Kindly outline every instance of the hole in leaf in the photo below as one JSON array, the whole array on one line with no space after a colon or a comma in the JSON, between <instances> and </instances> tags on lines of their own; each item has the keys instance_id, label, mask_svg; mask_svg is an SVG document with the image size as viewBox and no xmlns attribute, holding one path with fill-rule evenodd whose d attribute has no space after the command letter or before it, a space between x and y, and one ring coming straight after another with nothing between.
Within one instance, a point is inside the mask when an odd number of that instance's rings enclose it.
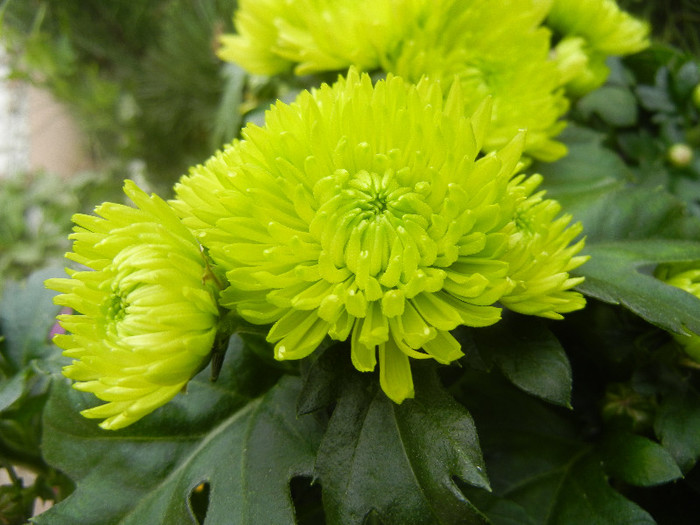
<instances>
[{"instance_id":1,"label":"hole in leaf","mask_svg":"<svg viewBox=\"0 0 700 525\"><path fill-rule=\"evenodd\" d=\"M312 478L299 476L291 479L290 484L291 497L294 505L297 525L324 525L326 523L322 505L322 493L320 483L312 483Z\"/></svg>"},{"instance_id":2,"label":"hole in leaf","mask_svg":"<svg viewBox=\"0 0 700 525\"><path fill-rule=\"evenodd\" d=\"M193 488L189 495L189 506L194 517L200 525L203 524L207 514L209 504L210 488L210 484L206 481L199 484Z\"/></svg>"}]
</instances>

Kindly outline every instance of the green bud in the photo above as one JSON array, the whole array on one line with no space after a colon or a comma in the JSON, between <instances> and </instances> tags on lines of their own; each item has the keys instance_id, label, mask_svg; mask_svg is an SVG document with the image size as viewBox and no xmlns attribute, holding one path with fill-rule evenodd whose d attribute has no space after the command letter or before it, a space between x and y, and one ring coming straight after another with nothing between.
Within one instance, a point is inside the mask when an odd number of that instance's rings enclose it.
<instances>
[{"instance_id":1,"label":"green bud","mask_svg":"<svg viewBox=\"0 0 700 525\"><path fill-rule=\"evenodd\" d=\"M675 167L684 168L690 165L693 160L693 150L689 145L682 143L676 143L669 148L667 155L669 162Z\"/></svg>"}]
</instances>

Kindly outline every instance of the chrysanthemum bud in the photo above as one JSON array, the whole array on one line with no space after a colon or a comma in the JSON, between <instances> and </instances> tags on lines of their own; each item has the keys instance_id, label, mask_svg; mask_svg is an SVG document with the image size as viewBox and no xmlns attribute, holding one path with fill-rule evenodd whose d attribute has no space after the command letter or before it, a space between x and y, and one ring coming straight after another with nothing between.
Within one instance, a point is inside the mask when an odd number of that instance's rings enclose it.
<instances>
[{"instance_id":1,"label":"chrysanthemum bud","mask_svg":"<svg viewBox=\"0 0 700 525\"><path fill-rule=\"evenodd\" d=\"M326 336L336 340L351 339L351 360L359 371L371 371L379 364L381 386L396 403L414 395L409 358L431 358L446 364L464 355L450 331L460 325L482 327L500 320L498 301L517 289L510 302L533 314L551 316L584 305L567 290L576 283L566 273L581 262L573 256L583 243L566 248L579 229L566 229L569 218L553 219L559 209L548 204L540 211L540 196L529 197L535 185L514 177L526 137L521 132L499 151L479 157L490 118L490 102L486 100L467 119L458 82L444 95L439 83L425 79L415 85L391 75L374 86L369 76L351 69L346 79L300 95L290 106L279 102L267 113L265 127L248 126L239 140L182 179L177 186L175 206L226 274L230 286L221 294L221 302L252 323L273 324L268 335L278 359L300 359L312 353ZM533 222L533 235L525 234L516 222L520 215Z\"/></svg>"},{"instance_id":2,"label":"chrysanthemum bud","mask_svg":"<svg viewBox=\"0 0 700 525\"><path fill-rule=\"evenodd\" d=\"M676 143L670 147L667 154L669 162L675 167L682 168L688 167L693 160L693 150L689 145L682 143Z\"/></svg>"},{"instance_id":3,"label":"chrysanthemum bud","mask_svg":"<svg viewBox=\"0 0 700 525\"><path fill-rule=\"evenodd\" d=\"M207 361L216 335L218 316L216 280L201 253L199 244L167 204L156 196L149 197L130 181L126 181L124 190L138 208L105 202L95 210L98 216L74 215L73 251L66 256L91 270L87 271L69 271L70 278L48 279L46 286L62 293L56 297L55 303L74 309L76 314L59 316L60 325L69 333L55 336L54 340L64 351L64 355L75 360L64 369L64 375L76 381L74 388L92 393L107 403L81 412L85 417L106 419L99 425L106 429L118 429L131 424L172 399Z\"/></svg>"}]
</instances>

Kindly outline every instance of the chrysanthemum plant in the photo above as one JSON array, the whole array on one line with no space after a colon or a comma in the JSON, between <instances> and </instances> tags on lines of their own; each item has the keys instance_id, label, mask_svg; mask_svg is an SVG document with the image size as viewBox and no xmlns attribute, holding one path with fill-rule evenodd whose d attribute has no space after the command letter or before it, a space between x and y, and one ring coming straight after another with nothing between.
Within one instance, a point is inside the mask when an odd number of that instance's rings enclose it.
<instances>
[{"instance_id":1,"label":"chrysanthemum plant","mask_svg":"<svg viewBox=\"0 0 700 525\"><path fill-rule=\"evenodd\" d=\"M76 214L68 276L46 280L60 314L52 351L44 341L52 316L31 316L32 309L51 311L38 278L2 297L3 373L0 408L5 419L44 402L40 458L75 482L75 492L33 522L40 524L418 523L569 524L694 523L700 444L700 222L697 197L682 195L679 188L698 188L699 116L693 97L700 78L697 62L653 49L636 61L609 60L602 74L612 71L605 87L576 90L600 56L629 54L646 45L646 26L626 18L612 2L525 1L307 1L242 1L234 19L239 34L224 37L220 55L270 79L296 71L309 88L272 106L233 141L180 179L169 202L125 182L128 204L103 203L91 214ZM42 341L41 352L32 354L15 325ZM685 145L681 166L669 146ZM0 444L13 443L0 425ZM668 116L671 102L682 119ZM327 70L332 81L315 83Z\"/></svg>"}]
</instances>

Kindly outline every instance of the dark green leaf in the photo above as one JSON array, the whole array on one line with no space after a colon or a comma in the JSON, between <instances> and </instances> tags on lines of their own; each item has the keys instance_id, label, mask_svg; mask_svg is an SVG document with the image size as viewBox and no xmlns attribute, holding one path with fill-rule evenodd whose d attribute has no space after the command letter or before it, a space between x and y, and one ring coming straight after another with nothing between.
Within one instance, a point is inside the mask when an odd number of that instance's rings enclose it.
<instances>
[{"instance_id":1,"label":"dark green leaf","mask_svg":"<svg viewBox=\"0 0 700 525\"><path fill-rule=\"evenodd\" d=\"M345 343L339 343L324 350L314 352L310 358L303 361L304 371L304 382L301 393L298 399L297 410L300 415L311 413L329 406L334 403L339 396L342 389L343 376L347 371L342 362L342 356L349 355L349 346Z\"/></svg>"},{"instance_id":2,"label":"dark green leaf","mask_svg":"<svg viewBox=\"0 0 700 525\"><path fill-rule=\"evenodd\" d=\"M4 358L14 371L19 371L34 359L44 358L59 353L49 341L49 334L59 308L51 302L56 292L46 289L43 282L48 278L66 275L61 268L48 268L32 274L24 284L11 281L6 282L0 302L0 324L1 332L6 338L5 344L6 352Z\"/></svg>"},{"instance_id":3,"label":"dark green leaf","mask_svg":"<svg viewBox=\"0 0 700 525\"><path fill-rule=\"evenodd\" d=\"M682 65L674 76L674 90L676 95L681 99L685 99L691 96L693 90L700 82L700 70L697 63L693 60L689 60Z\"/></svg>"},{"instance_id":4,"label":"dark green leaf","mask_svg":"<svg viewBox=\"0 0 700 525\"><path fill-rule=\"evenodd\" d=\"M489 487L474 425L470 415L443 390L430 364L414 367L416 398L397 406L378 389L375 376L363 378L356 372L344 377L344 388L319 449L315 471L321 482L327 523L360 524L374 510L378 519L385 524L461 524L486 523L483 515L474 508L455 484L453 477L460 477L464 482L480 487Z\"/></svg>"},{"instance_id":5,"label":"dark green leaf","mask_svg":"<svg viewBox=\"0 0 700 525\"><path fill-rule=\"evenodd\" d=\"M563 525L652 525L656 523L648 513L611 488L603 471L597 457L584 455L567 466L566 473L561 479L561 484L557 487L560 492L560 497L549 518L543 523Z\"/></svg>"},{"instance_id":6,"label":"dark green leaf","mask_svg":"<svg viewBox=\"0 0 700 525\"><path fill-rule=\"evenodd\" d=\"M592 114L596 114L606 123L615 127L626 127L635 125L638 117L637 104L636 98L628 89L616 86L604 86L583 97L577 104L577 108L587 120Z\"/></svg>"},{"instance_id":7,"label":"dark green leaf","mask_svg":"<svg viewBox=\"0 0 700 525\"><path fill-rule=\"evenodd\" d=\"M700 222L689 213L683 203L661 188L637 187L615 188L589 196L563 184L559 187L561 198L567 202L566 210L583 223L586 240L585 252L592 258L573 273L587 278L579 287L583 293L609 303L624 305L643 318L667 330L682 333L686 327L695 331L700 328L700 302L688 294L658 281L650 275L655 265L662 262L685 261L700 258Z\"/></svg>"},{"instance_id":8,"label":"dark green leaf","mask_svg":"<svg viewBox=\"0 0 700 525\"><path fill-rule=\"evenodd\" d=\"M6 380L0 380L0 413L9 407L19 399L23 395L28 378L30 374L30 369L24 369L23 371Z\"/></svg>"},{"instance_id":9,"label":"dark green leaf","mask_svg":"<svg viewBox=\"0 0 700 525\"><path fill-rule=\"evenodd\" d=\"M602 146L604 135L586 128L570 125L559 137L568 147L569 153L557 162L551 163L540 163L533 166L533 171L541 173L544 177L543 187L547 190L548 196L559 200L566 208L568 212L573 213L575 208L581 200L594 200L600 195L622 186L631 176L631 171L617 155L610 150Z\"/></svg>"},{"instance_id":10,"label":"dark green leaf","mask_svg":"<svg viewBox=\"0 0 700 525\"><path fill-rule=\"evenodd\" d=\"M645 187L630 187L600 194L597 199L583 200L565 210L583 223L587 244L617 240L661 238L678 239L700 239L700 222L689 214L684 204L660 187L655 188Z\"/></svg>"},{"instance_id":11,"label":"dark green leaf","mask_svg":"<svg viewBox=\"0 0 700 525\"><path fill-rule=\"evenodd\" d=\"M673 394L663 399L658 409L654 425L656 434L664 446L672 455L685 472L694 466L700 455L700 395L694 390L689 389L685 392Z\"/></svg>"},{"instance_id":12,"label":"dark green leaf","mask_svg":"<svg viewBox=\"0 0 700 525\"><path fill-rule=\"evenodd\" d=\"M648 110L655 112L670 113L676 110L676 108L667 91L666 86L651 86L639 85L635 90L642 106Z\"/></svg>"},{"instance_id":13,"label":"dark green leaf","mask_svg":"<svg viewBox=\"0 0 700 525\"><path fill-rule=\"evenodd\" d=\"M602 445L603 462L606 472L617 479L636 486L654 486L680 478L682 474L674 459L664 447L644 437L626 432L617 432L605 439Z\"/></svg>"},{"instance_id":14,"label":"dark green leaf","mask_svg":"<svg viewBox=\"0 0 700 525\"><path fill-rule=\"evenodd\" d=\"M526 511L531 522L540 525L590 525L653 524L654 520L646 512L614 490L608 483L599 458L591 445L582 438L582 430L568 419L556 407L544 405L535 398L518 391L492 374L472 373L454 388L476 419L495 497L513 502Z\"/></svg>"},{"instance_id":15,"label":"dark green leaf","mask_svg":"<svg viewBox=\"0 0 700 525\"><path fill-rule=\"evenodd\" d=\"M666 330L683 334L687 329L700 334L700 300L687 292L666 284L643 271L652 268L659 263L700 259L700 243L687 241L665 240L640 240L592 244L587 245L585 251L592 258L574 273L587 277L584 283L579 286L579 290L588 295L612 304L622 304L644 319Z\"/></svg>"},{"instance_id":16,"label":"dark green leaf","mask_svg":"<svg viewBox=\"0 0 700 525\"><path fill-rule=\"evenodd\" d=\"M570 407L570 401L572 382L572 373L568 358L556 337L548 330L542 321L531 317L515 315L507 315L497 324L491 327L473 330L473 336L480 353L483 357L492 359L505 376L515 385L524 391L561 406Z\"/></svg>"},{"instance_id":17,"label":"dark green leaf","mask_svg":"<svg viewBox=\"0 0 700 525\"><path fill-rule=\"evenodd\" d=\"M196 523L191 502L198 501L192 495L197 487L209 494L204 505L208 523L294 523L294 512L289 486L291 477L310 474L321 431L312 417L296 418L295 403L300 387L299 379L287 376L263 396L252 399L239 391L240 377L229 363L225 363L219 382L210 384L205 370L188 385L188 392L132 426L115 432L99 430L95 422L82 418L78 413L90 398L69 388L65 382L57 380L45 413L43 446L47 460L77 481L77 489L73 495L36 519L37 524L179 524ZM246 349L236 344L229 348L227 359L237 362ZM265 369L258 367L258 379L266 384Z\"/></svg>"},{"instance_id":18,"label":"dark green leaf","mask_svg":"<svg viewBox=\"0 0 700 525\"><path fill-rule=\"evenodd\" d=\"M529 515L524 508L512 501L504 498L501 498L486 490L468 486L465 486L461 488L465 494L478 509L485 514L489 521L493 525L535 525L535 521Z\"/></svg>"}]
</instances>

